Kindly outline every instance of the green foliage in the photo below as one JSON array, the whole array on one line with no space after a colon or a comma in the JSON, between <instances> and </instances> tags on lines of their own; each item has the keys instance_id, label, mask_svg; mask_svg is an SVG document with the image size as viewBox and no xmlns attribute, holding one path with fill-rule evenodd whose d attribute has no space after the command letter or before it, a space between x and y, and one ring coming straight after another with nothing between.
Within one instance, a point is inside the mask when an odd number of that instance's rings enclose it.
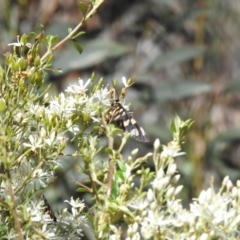
<instances>
[{"instance_id":1,"label":"green foliage","mask_svg":"<svg viewBox=\"0 0 240 240\"><path fill-rule=\"evenodd\" d=\"M80 2L79 5L80 8L83 16L85 19L88 9L87 5L83 2Z\"/></svg>"},{"instance_id":2,"label":"green foliage","mask_svg":"<svg viewBox=\"0 0 240 240\"><path fill-rule=\"evenodd\" d=\"M202 46L186 46L184 47L179 49L173 50L171 50L164 55L155 60L155 62L151 67L150 65L150 70L154 70L169 66L169 65L174 64L181 62L190 60L197 56L202 54L204 52L205 48Z\"/></svg>"}]
</instances>

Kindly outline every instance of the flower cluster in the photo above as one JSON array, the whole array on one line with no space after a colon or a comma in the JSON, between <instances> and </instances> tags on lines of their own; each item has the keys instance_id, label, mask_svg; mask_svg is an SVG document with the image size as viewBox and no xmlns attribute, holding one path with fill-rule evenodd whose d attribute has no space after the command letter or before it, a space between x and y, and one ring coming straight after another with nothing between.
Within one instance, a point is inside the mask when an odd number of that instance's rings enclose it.
<instances>
[{"instance_id":1,"label":"flower cluster","mask_svg":"<svg viewBox=\"0 0 240 240\"><path fill-rule=\"evenodd\" d=\"M92 185L88 187L80 182L81 189L88 190L93 196L96 202L93 211L87 212L97 238L106 239L121 239L122 232L119 223L127 223L126 240L149 239L178 239L182 240L233 239L239 239L240 209L240 181L234 186L227 176L224 180L220 191L215 191L212 187L200 193L199 197L193 200L188 210L184 208L178 196L183 187L178 184L180 176L177 171L176 158L183 155L180 144L185 133L192 123L191 121L181 121L178 117L172 122L173 140L167 145L161 145L157 138L153 145L153 152L137 158L138 149L132 150L129 157L125 159L122 155L122 150L127 142L128 134L123 134L122 142L118 149L114 149L113 145L105 149L105 158L109 159L108 164L100 167L97 155L101 149L98 145L98 137L89 135L82 136L87 127L92 127L93 123L100 124L102 113L110 106L109 89L99 84L93 86L92 79L85 82L79 79L78 84L70 85L64 93L52 98L45 94L42 99L47 105L36 102L33 94L29 94L24 103L19 101L20 106L25 108L14 108L9 116L12 116L12 128L10 132L15 132L6 141L14 150L8 157L5 165L11 176L11 181L0 181L0 192L2 205L16 213L23 222L32 223L30 231L28 225L24 228L26 239L39 239L39 236L49 239L80 239L83 235L83 228L87 222L83 210L85 206L82 201L72 199L64 201L71 205L71 213L66 209L59 211L56 222L52 220L49 214L43 210L42 203L32 197L36 192L47 187L54 178L54 168L60 164L58 156L63 154L68 142L67 133L74 137L78 136L81 147L75 155L79 154L83 159L83 172L88 175ZM20 235L12 229L5 228L4 233L4 238L16 238ZM147 159L152 156L155 172L144 166ZM18 207L12 206L11 190L13 194ZM138 176L139 186L135 181ZM124 77L123 83L128 86ZM17 224L21 220L15 220Z\"/></svg>"},{"instance_id":2,"label":"flower cluster","mask_svg":"<svg viewBox=\"0 0 240 240\"><path fill-rule=\"evenodd\" d=\"M178 193L182 190L183 186L175 186L181 176L176 171L176 164L170 161L167 169L159 168L148 189L145 196L141 195L132 203L128 205L132 213L133 223L128 226L127 235L127 240L144 239L178 239L183 240L187 239L191 240L226 239L239 239L240 235L239 231L240 215L240 202L239 198L240 194L240 181L234 186L227 176L224 178L221 189L217 193L212 186L208 189L201 192L198 198L194 199L190 205L190 209L186 209L182 206L181 199L177 198ZM164 149L165 153L161 156L165 159L166 157L173 158L171 147L169 150L165 145ZM154 145L156 150L159 146L159 142L157 139ZM115 235L110 235L113 240ZM180 151L178 155L183 155ZM154 160L155 164L158 160Z\"/></svg>"}]
</instances>

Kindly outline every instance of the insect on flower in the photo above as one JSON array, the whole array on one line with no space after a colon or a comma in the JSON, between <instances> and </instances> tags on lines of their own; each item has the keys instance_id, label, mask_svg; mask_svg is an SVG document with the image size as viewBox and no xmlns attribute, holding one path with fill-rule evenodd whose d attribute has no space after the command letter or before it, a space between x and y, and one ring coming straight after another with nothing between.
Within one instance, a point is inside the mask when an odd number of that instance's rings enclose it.
<instances>
[{"instance_id":1,"label":"insect on flower","mask_svg":"<svg viewBox=\"0 0 240 240\"><path fill-rule=\"evenodd\" d=\"M44 203L42 207L43 207L44 214L45 213L47 213L50 217L56 224L57 220L57 219L47 200L44 195L42 195L43 201Z\"/></svg>"},{"instance_id":2,"label":"insect on flower","mask_svg":"<svg viewBox=\"0 0 240 240\"><path fill-rule=\"evenodd\" d=\"M149 137L148 135L132 116L130 112L125 109L120 102L118 98L112 102L112 103L110 108L106 115L105 120L107 124L112 123L113 123L118 127L130 133L132 137L138 141L144 142L148 142L149 141ZM101 136L103 132L99 131L99 136Z\"/></svg>"}]
</instances>

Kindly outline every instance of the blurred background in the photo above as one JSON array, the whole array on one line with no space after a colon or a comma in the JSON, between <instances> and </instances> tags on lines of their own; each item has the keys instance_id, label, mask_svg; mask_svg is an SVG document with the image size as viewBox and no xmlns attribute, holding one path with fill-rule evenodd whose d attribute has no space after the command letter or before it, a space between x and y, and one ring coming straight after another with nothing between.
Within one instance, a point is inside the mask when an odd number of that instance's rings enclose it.
<instances>
[{"instance_id":1,"label":"blurred background","mask_svg":"<svg viewBox=\"0 0 240 240\"><path fill-rule=\"evenodd\" d=\"M110 84L115 77L121 83L122 75L137 82L127 91L126 102L131 102L131 110L138 121L151 136L151 142L147 144L139 143L133 140L129 144L129 149L141 148L141 154L152 150L152 144L156 138L160 138L162 144L166 144L171 138L169 127L169 121L178 115L183 119L192 118L195 122L185 141L184 149L186 156L177 160L178 170L181 175L181 183L185 186L182 195L185 204L198 195L200 190L208 187L212 177L217 188L225 175L229 175L233 182L240 178L240 43L240 1L236 0L229 1L225 0L144 0L124 0L118 1L106 0L97 13L89 19L81 30L87 33L79 38L79 42L83 48L83 54L79 54L69 42L56 51L53 67L63 69L63 74L49 72L47 76L47 84L52 83L52 94L63 91L70 84L76 81L79 77L86 80L95 72L96 78L104 77L104 84ZM44 24L45 34L58 35L62 38L67 35L67 28L74 28L81 19L81 13L78 7L78 0L18 0L0 0L0 35L1 65L3 61L3 54L11 49L6 45L11 42L16 42L16 36L33 31L40 32L40 24ZM61 160L63 168L57 170L58 180L46 191L51 203L55 202L54 211L61 207L60 202L72 196L79 196L91 201L91 196L83 196L76 192L76 188L71 179L82 181L81 177L77 171L78 163L76 159L65 159Z\"/></svg>"}]
</instances>

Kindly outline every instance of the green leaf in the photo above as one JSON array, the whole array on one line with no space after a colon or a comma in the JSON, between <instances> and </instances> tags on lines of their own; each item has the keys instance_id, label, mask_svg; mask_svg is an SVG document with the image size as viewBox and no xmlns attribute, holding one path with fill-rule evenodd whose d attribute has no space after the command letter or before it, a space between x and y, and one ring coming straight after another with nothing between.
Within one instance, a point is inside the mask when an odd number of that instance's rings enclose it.
<instances>
[{"instance_id":1,"label":"green leaf","mask_svg":"<svg viewBox=\"0 0 240 240\"><path fill-rule=\"evenodd\" d=\"M113 88L116 89L118 84L118 80L116 79L114 79L113 82Z\"/></svg>"},{"instance_id":2,"label":"green leaf","mask_svg":"<svg viewBox=\"0 0 240 240\"><path fill-rule=\"evenodd\" d=\"M125 181L125 175L123 171L117 171L115 175L117 178L123 180L121 181Z\"/></svg>"},{"instance_id":3,"label":"green leaf","mask_svg":"<svg viewBox=\"0 0 240 240\"><path fill-rule=\"evenodd\" d=\"M214 143L229 142L240 139L240 128L235 128L231 130L229 130L218 135L213 141Z\"/></svg>"},{"instance_id":4,"label":"green leaf","mask_svg":"<svg viewBox=\"0 0 240 240\"><path fill-rule=\"evenodd\" d=\"M126 171L126 165L124 164L125 163L119 160L117 160L117 164L120 170L125 171Z\"/></svg>"},{"instance_id":5,"label":"green leaf","mask_svg":"<svg viewBox=\"0 0 240 240\"><path fill-rule=\"evenodd\" d=\"M170 130L172 134L176 131L176 129L174 121L171 119L170 122Z\"/></svg>"},{"instance_id":6,"label":"green leaf","mask_svg":"<svg viewBox=\"0 0 240 240\"><path fill-rule=\"evenodd\" d=\"M105 61L110 58L113 58L121 56L127 53L129 49L125 46L112 41L107 41L96 39L97 40L89 41L87 42L82 44L82 46L84 50L81 55L77 54L75 49L72 48L64 50L61 54L62 57L54 60L54 65L58 66L59 68L63 69L63 72L65 72L77 69L83 69L88 68Z\"/></svg>"},{"instance_id":7,"label":"green leaf","mask_svg":"<svg viewBox=\"0 0 240 240\"><path fill-rule=\"evenodd\" d=\"M205 51L205 48L202 46L184 46L184 47L177 49L171 50L166 53L155 60L153 64L151 65L149 69L150 71L154 70L158 70L162 68L166 67L170 65L180 63L185 61L190 60L201 54Z\"/></svg>"},{"instance_id":8,"label":"green leaf","mask_svg":"<svg viewBox=\"0 0 240 240\"><path fill-rule=\"evenodd\" d=\"M51 35L47 35L46 37L47 41L49 44L51 46L58 42L59 36L55 35L56 36Z\"/></svg>"},{"instance_id":9,"label":"green leaf","mask_svg":"<svg viewBox=\"0 0 240 240\"><path fill-rule=\"evenodd\" d=\"M25 34L24 33L20 39L20 42L24 45L26 45L28 38L29 37Z\"/></svg>"},{"instance_id":10,"label":"green leaf","mask_svg":"<svg viewBox=\"0 0 240 240\"><path fill-rule=\"evenodd\" d=\"M166 101L179 99L184 97L188 97L199 94L209 92L212 90L212 86L209 84L204 82L193 80L179 80L177 81L172 81L160 86L158 85L155 91L156 96L155 96L158 101Z\"/></svg>"},{"instance_id":11,"label":"green leaf","mask_svg":"<svg viewBox=\"0 0 240 240\"><path fill-rule=\"evenodd\" d=\"M80 32L76 34L76 35L71 38L74 39L86 33L83 31Z\"/></svg>"},{"instance_id":12,"label":"green leaf","mask_svg":"<svg viewBox=\"0 0 240 240\"><path fill-rule=\"evenodd\" d=\"M105 150L105 153L109 154L113 154L113 150L110 148L105 148L104 152Z\"/></svg>"},{"instance_id":13,"label":"green leaf","mask_svg":"<svg viewBox=\"0 0 240 240\"><path fill-rule=\"evenodd\" d=\"M119 188L117 179L118 179L115 174L113 177L112 185L111 194L112 199L116 199L116 197L117 197L119 192Z\"/></svg>"},{"instance_id":14,"label":"green leaf","mask_svg":"<svg viewBox=\"0 0 240 240\"><path fill-rule=\"evenodd\" d=\"M88 10L88 6L83 2L81 2L80 1L79 6L84 18L85 18Z\"/></svg>"},{"instance_id":15,"label":"green leaf","mask_svg":"<svg viewBox=\"0 0 240 240\"><path fill-rule=\"evenodd\" d=\"M72 28L68 28L68 33L70 34L72 32Z\"/></svg>"},{"instance_id":16,"label":"green leaf","mask_svg":"<svg viewBox=\"0 0 240 240\"><path fill-rule=\"evenodd\" d=\"M78 187L76 191L79 192L89 192L87 189L83 188L80 187L79 189Z\"/></svg>"},{"instance_id":17,"label":"green leaf","mask_svg":"<svg viewBox=\"0 0 240 240\"><path fill-rule=\"evenodd\" d=\"M71 41L74 47L79 53L80 55L82 53L83 49L80 45L81 44L77 43L74 39L71 39Z\"/></svg>"}]
</instances>

